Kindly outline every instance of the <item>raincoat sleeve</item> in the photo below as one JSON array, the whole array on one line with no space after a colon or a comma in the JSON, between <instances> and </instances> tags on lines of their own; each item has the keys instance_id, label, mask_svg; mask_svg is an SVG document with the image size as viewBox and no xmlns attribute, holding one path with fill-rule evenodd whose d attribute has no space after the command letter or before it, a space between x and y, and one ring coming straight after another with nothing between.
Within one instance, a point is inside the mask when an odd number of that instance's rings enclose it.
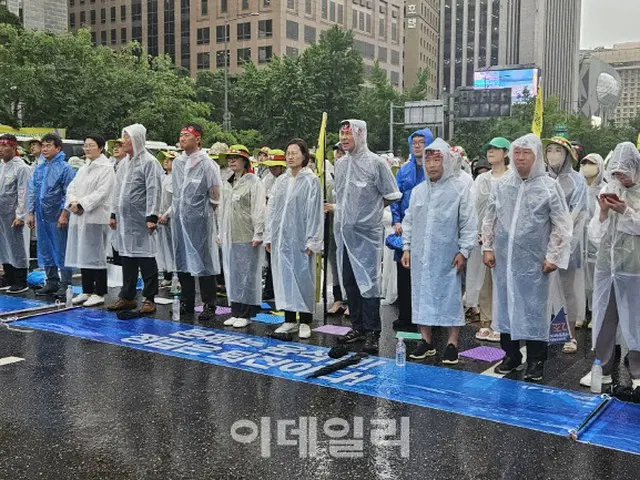
<instances>
[{"instance_id":1,"label":"raincoat sleeve","mask_svg":"<svg viewBox=\"0 0 640 480\"><path fill-rule=\"evenodd\" d=\"M377 166L378 168L376 184L378 190L383 198L388 201L393 201L401 199L402 195L399 190L395 179L390 168L384 160L378 158Z\"/></svg>"},{"instance_id":2,"label":"raincoat sleeve","mask_svg":"<svg viewBox=\"0 0 640 480\"><path fill-rule=\"evenodd\" d=\"M573 230L573 222L560 185L558 182L554 182L549 188L550 195L549 200L551 227L550 237L546 254L546 260L561 269L567 269L571 250L571 245Z\"/></svg>"},{"instance_id":3,"label":"raincoat sleeve","mask_svg":"<svg viewBox=\"0 0 640 480\"><path fill-rule=\"evenodd\" d=\"M27 189L27 207L28 213L35 214L35 175L37 168L33 173L29 179Z\"/></svg>"},{"instance_id":4,"label":"raincoat sleeve","mask_svg":"<svg viewBox=\"0 0 640 480\"><path fill-rule=\"evenodd\" d=\"M172 201L171 201L166 211L162 213L162 215L168 218L170 218L172 213ZM166 192L168 192L171 196L172 199L173 197L173 181L171 182L167 182L166 188Z\"/></svg>"},{"instance_id":5,"label":"raincoat sleeve","mask_svg":"<svg viewBox=\"0 0 640 480\"><path fill-rule=\"evenodd\" d=\"M271 189L274 195L275 196L270 196L269 200L266 204L266 219L264 233L264 243L271 243L271 238L272 230L271 225L274 218L274 207L276 190L275 189L275 184L278 180L277 178Z\"/></svg>"},{"instance_id":6,"label":"raincoat sleeve","mask_svg":"<svg viewBox=\"0 0 640 480\"><path fill-rule=\"evenodd\" d=\"M618 230L623 233L630 235L640 236L640 213L628 206L626 210L618 222Z\"/></svg>"},{"instance_id":7,"label":"raincoat sleeve","mask_svg":"<svg viewBox=\"0 0 640 480\"><path fill-rule=\"evenodd\" d=\"M222 181L220 169L215 167L211 169L210 179L208 177L209 194L211 203L214 207L219 205L221 201L221 189Z\"/></svg>"},{"instance_id":8,"label":"raincoat sleeve","mask_svg":"<svg viewBox=\"0 0 640 480\"><path fill-rule=\"evenodd\" d=\"M458 248L460 252L467 260L477 241L477 218L472 193L468 188L462 192L460 203L458 219L459 223L459 233Z\"/></svg>"},{"instance_id":9,"label":"raincoat sleeve","mask_svg":"<svg viewBox=\"0 0 640 480\"><path fill-rule=\"evenodd\" d=\"M415 198L421 193L416 186L410 199L409 206L405 212L405 215L402 222L402 229L403 251L410 251L411 249L412 225L413 221L414 209Z\"/></svg>"},{"instance_id":10,"label":"raincoat sleeve","mask_svg":"<svg viewBox=\"0 0 640 480\"><path fill-rule=\"evenodd\" d=\"M18 201L15 213L15 219L26 220L28 212L28 208L27 204L28 200L28 194L30 178L30 168L23 168L18 170L17 175L17 185Z\"/></svg>"},{"instance_id":11,"label":"raincoat sleeve","mask_svg":"<svg viewBox=\"0 0 640 480\"><path fill-rule=\"evenodd\" d=\"M395 202L390 205L390 209L392 214L392 225L402 222L401 212L401 208L402 200L403 193L401 191L401 196L399 200ZM398 178L400 174L400 169L399 169L396 176L396 184L399 185Z\"/></svg>"},{"instance_id":12,"label":"raincoat sleeve","mask_svg":"<svg viewBox=\"0 0 640 480\"><path fill-rule=\"evenodd\" d=\"M311 182L306 215L307 220L306 231L306 243L305 247L316 253L323 251L324 241L324 227L323 200L319 181L316 177L312 177Z\"/></svg>"},{"instance_id":13,"label":"raincoat sleeve","mask_svg":"<svg viewBox=\"0 0 640 480\"><path fill-rule=\"evenodd\" d=\"M146 211L145 215L148 221L155 223L157 222L157 217L160 212L160 208L162 191L162 175L160 166L155 159L148 161L145 167L146 187Z\"/></svg>"},{"instance_id":14,"label":"raincoat sleeve","mask_svg":"<svg viewBox=\"0 0 640 480\"><path fill-rule=\"evenodd\" d=\"M497 217L495 187L490 193L482 225L482 252L488 251L492 252L494 250L495 232Z\"/></svg>"},{"instance_id":15,"label":"raincoat sleeve","mask_svg":"<svg viewBox=\"0 0 640 480\"><path fill-rule=\"evenodd\" d=\"M600 222L600 216L601 210L598 202L596 200L594 216L592 217L588 226L588 235L589 241L598 246L600 245L602 237L605 235L608 229L610 221L608 216L604 222ZM607 192L607 184L601 189L600 193L604 193Z\"/></svg>"},{"instance_id":16,"label":"raincoat sleeve","mask_svg":"<svg viewBox=\"0 0 640 480\"><path fill-rule=\"evenodd\" d=\"M121 167L116 171L113 188L113 192L111 198L111 209L110 207L111 213L110 218L116 219L116 211L118 203L120 192L120 188L121 178L123 174L124 168Z\"/></svg>"},{"instance_id":17,"label":"raincoat sleeve","mask_svg":"<svg viewBox=\"0 0 640 480\"><path fill-rule=\"evenodd\" d=\"M254 230L253 241L263 241L265 222L265 216L266 200L264 183L261 181L257 181L253 183L251 191L251 214Z\"/></svg>"},{"instance_id":18,"label":"raincoat sleeve","mask_svg":"<svg viewBox=\"0 0 640 480\"><path fill-rule=\"evenodd\" d=\"M76 198L75 201L82 206L83 210L90 212L109 201L112 188L114 184L115 176L111 171L109 175L104 175L98 185L97 189L84 197ZM67 205L71 204L68 200ZM76 182L72 182L73 185Z\"/></svg>"},{"instance_id":19,"label":"raincoat sleeve","mask_svg":"<svg viewBox=\"0 0 640 480\"><path fill-rule=\"evenodd\" d=\"M66 192L69 186L73 180L75 176L76 172L72 167L65 163L65 167L63 170L62 175L62 181ZM65 203L66 199L66 195L62 199L62 203L60 206L60 211L67 210Z\"/></svg>"}]
</instances>

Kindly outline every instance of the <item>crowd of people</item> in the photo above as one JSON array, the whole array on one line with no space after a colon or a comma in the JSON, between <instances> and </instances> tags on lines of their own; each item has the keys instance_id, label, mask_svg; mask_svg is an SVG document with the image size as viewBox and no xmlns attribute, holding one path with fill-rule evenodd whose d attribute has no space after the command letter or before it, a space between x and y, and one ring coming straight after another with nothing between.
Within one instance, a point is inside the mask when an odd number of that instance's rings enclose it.
<instances>
[{"instance_id":1,"label":"crowd of people","mask_svg":"<svg viewBox=\"0 0 640 480\"><path fill-rule=\"evenodd\" d=\"M595 355L603 364L603 383L610 383L617 343L626 344L633 387L640 387L640 321L636 315L640 282L640 153L631 142L617 145L606 162L597 153L584 156L580 146L560 137L542 140L531 133L513 141L498 136L486 143L484 157L469 164L464 150L433 136L429 129L420 129L409 136L410 157L393 173L391 163L368 149L366 122L357 119L341 122L338 144L334 145L334 164L325 161L325 184L321 186L312 152L303 140L294 138L282 150L262 148L253 157L247 146L216 144L207 151L202 148L202 127L187 123L179 134L180 154L166 152L162 163L145 149L146 129L137 123L124 128L109 159L105 155L106 140L98 134L84 138L85 159L77 172L65 158L60 137L54 134L43 136L34 169L18 155L19 144L13 134L0 135L0 260L4 268L1 289L13 295L27 291L30 229L36 229L38 265L46 272L46 283L36 294L63 297L76 269L81 271L82 291L72 303L89 307L104 304L107 291L107 261L122 267L122 285L116 301L107 307L109 311L154 315L159 287L180 284L181 315L195 315L197 277L203 308L198 321L215 322L219 284L224 285L232 316L223 325L244 329L259 310L263 299L273 299L286 320L274 333L309 338L316 305L316 255L325 252L331 265L333 301L328 314L349 314L352 328L339 341L350 344L362 343L364 352L377 353L381 326L382 280L392 274L396 283L398 314L394 330L418 330L422 338L409 356L416 361L435 355L433 327L447 327L447 345L442 355L443 364L457 364L460 331L467 323L480 322L477 340L498 342L507 355L495 371L504 374L524 368L520 344L526 343L526 380L542 381L552 316L564 309L572 337L561 349L566 355L578 351L576 328L592 324ZM139 275L142 279L142 306L135 301ZM580 383L590 386L590 373Z\"/></svg>"}]
</instances>

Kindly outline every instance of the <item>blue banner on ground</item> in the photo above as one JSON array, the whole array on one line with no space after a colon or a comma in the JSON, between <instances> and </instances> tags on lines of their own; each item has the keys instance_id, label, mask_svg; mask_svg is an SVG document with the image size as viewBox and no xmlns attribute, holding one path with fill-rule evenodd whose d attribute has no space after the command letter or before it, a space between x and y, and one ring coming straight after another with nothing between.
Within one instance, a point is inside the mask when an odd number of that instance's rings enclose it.
<instances>
[{"instance_id":1,"label":"blue banner on ground","mask_svg":"<svg viewBox=\"0 0 640 480\"><path fill-rule=\"evenodd\" d=\"M553 319L550 326L549 344L561 344L569 342L571 338L569 326L564 307L562 307Z\"/></svg>"},{"instance_id":2,"label":"blue banner on ground","mask_svg":"<svg viewBox=\"0 0 640 480\"><path fill-rule=\"evenodd\" d=\"M13 311L22 310L30 308L41 307L48 304L38 301L14 296L2 295L0 298L0 314L8 313Z\"/></svg>"},{"instance_id":3,"label":"blue banner on ground","mask_svg":"<svg viewBox=\"0 0 640 480\"><path fill-rule=\"evenodd\" d=\"M167 355L260 374L378 397L563 436L583 423L601 402L597 396L505 379L489 377L461 371L410 363L403 368L397 367L392 359L370 356L358 364L317 379L306 379L308 375L320 368L336 361L327 356L328 348L276 340L239 333L151 319L120 321L112 314L98 310L78 309L20 321L16 325Z\"/></svg>"},{"instance_id":4,"label":"blue banner on ground","mask_svg":"<svg viewBox=\"0 0 640 480\"><path fill-rule=\"evenodd\" d=\"M640 454L640 404L634 404L628 403L612 398L594 422L591 422L579 436L578 440L584 443L591 444L635 454Z\"/></svg>"}]
</instances>

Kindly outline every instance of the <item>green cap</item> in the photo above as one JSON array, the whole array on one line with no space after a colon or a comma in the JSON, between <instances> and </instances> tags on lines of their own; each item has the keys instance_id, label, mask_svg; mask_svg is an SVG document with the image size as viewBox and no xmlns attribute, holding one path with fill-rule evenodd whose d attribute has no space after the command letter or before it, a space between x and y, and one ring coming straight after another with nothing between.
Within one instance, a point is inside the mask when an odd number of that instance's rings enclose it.
<instances>
[{"instance_id":1,"label":"green cap","mask_svg":"<svg viewBox=\"0 0 640 480\"><path fill-rule=\"evenodd\" d=\"M484 151L486 151L490 148L496 148L500 149L509 150L510 146L510 141L503 137L495 137L489 142L484 146Z\"/></svg>"}]
</instances>

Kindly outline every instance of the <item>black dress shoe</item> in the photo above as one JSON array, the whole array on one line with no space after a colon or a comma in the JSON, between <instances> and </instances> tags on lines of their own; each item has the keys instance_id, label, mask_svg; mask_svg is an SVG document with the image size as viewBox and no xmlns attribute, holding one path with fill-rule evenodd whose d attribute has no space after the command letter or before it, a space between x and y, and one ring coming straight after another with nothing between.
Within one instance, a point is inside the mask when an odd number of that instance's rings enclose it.
<instances>
[{"instance_id":1,"label":"black dress shoe","mask_svg":"<svg viewBox=\"0 0 640 480\"><path fill-rule=\"evenodd\" d=\"M37 296L48 296L52 295L58 291L59 285L57 284L46 284L44 287L36 291L35 294Z\"/></svg>"}]
</instances>

